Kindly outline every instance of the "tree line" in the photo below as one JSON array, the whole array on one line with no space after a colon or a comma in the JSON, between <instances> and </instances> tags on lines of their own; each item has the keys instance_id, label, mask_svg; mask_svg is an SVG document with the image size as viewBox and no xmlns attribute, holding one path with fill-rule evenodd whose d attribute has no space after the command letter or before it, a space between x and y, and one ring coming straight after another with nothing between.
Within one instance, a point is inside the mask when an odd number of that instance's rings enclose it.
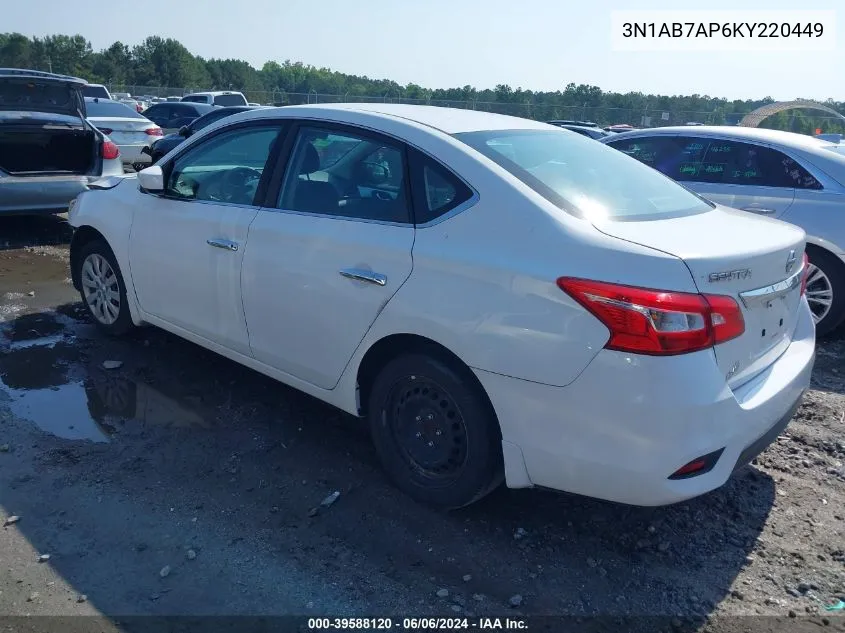
<instances>
[{"instance_id":1,"label":"tree line","mask_svg":"<svg viewBox=\"0 0 845 633\"><path fill-rule=\"evenodd\" d=\"M431 90L413 83L403 85L391 80L348 74L288 60L267 62L258 70L244 60L205 58L193 54L175 39L151 36L133 47L119 41L97 52L83 35L52 35L41 38L15 33L0 33L0 67L29 68L82 77L93 83L103 83L113 87L128 87L150 93L157 87L184 90L240 90L255 102L281 104L328 100L375 100L417 102L482 109L546 120L556 118L589 119L601 124L628 123L636 126L675 124L693 121L709 124L736 124L744 114L775 101L770 97L742 100L731 100L703 95L655 95L638 92L619 93L603 91L597 86L569 83L556 91L537 91L501 84L492 88L460 87ZM826 132L845 133L845 127L839 120L807 110L792 110L769 117L761 126L807 133L820 129ZM824 105L845 113L845 103L828 100Z\"/></svg>"}]
</instances>

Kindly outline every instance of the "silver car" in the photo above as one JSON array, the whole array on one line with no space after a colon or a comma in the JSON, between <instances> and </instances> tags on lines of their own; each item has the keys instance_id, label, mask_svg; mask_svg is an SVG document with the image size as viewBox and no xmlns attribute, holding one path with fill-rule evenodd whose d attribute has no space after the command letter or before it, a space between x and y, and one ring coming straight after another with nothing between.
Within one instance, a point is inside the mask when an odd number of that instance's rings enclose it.
<instances>
[{"instance_id":1,"label":"silver car","mask_svg":"<svg viewBox=\"0 0 845 633\"><path fill-rule=\"evenodd\" d=\"M103 176L120 175L124 173L118 146L87 120L83 90L87 82L83 79L24 69L0 69L0 214L39 213L57 213L66 211L71 200Z\"/></svg>"},{"instance_id":2,"label":"silver car","mask_svg":"<svg viewBox=\"0 0 845 633\"><path fill-rule=\"evenodd\" d=\"M845 146L809 136L780 131L746 127L684 126L631 131L599 140L655 168L713 202L750 212L780 219L800 226L807 234L810 269L807 288L807 298L814 316L818 335L829 333L845 321ZM749 250L754 248L753 236L748 236Z\"/></svg>"}]
</instances>

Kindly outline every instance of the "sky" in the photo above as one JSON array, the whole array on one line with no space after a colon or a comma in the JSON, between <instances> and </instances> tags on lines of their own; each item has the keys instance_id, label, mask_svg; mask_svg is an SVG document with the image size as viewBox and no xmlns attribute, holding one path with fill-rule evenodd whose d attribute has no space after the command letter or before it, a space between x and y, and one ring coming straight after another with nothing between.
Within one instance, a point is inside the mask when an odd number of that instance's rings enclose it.
<instances>
[{"instance_id":1,"label":"sky","mask_svg":"<svg viewBox=\"0 0 845 633\"><path fill-rule=\"evenodd\" d=\"M709 0L688 8L678 1L572 0L183 0L69 0L27 0L23 2L4 1L0 32L18 31L27 35L82 34L99 50L118 40L133 46L152 34L177 39L193 53L208 58L242 58L259 69L265 61L297 61L348 73L437 88L471 85L479 89L502 84L534 90L563 90L568 83L595 85L606 91L680 95L700 94L731 99L754 99L769 96L781 101L796 98L845 100L845 83L842 79L845 44L845 29L841 28L845 5L842 0ZM611 48L611 12L616 11L703 8L713 11L736 9L836 10L839 36L833 52L617 52Z\"/></svg>"}]
</instances>

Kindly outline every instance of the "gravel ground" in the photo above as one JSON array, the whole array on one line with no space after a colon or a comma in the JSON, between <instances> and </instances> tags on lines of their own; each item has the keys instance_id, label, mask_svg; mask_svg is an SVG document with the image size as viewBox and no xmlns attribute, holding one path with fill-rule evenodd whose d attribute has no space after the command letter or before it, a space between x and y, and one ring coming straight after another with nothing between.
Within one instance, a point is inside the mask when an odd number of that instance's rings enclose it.
<instances>
[{"instance_id":1,"label":"gravel ground","mask_svg":"<svg viewBox=\"0 0 845 633\"><path fill-rule=\"evenodd\" d=\"M520 616L563 615L578 617L593 630L751 631L845 630L845 612L824 609L845 596L845 336L820 341L812 390L785 434L756 461L711 495L665 508L633 508L550 492L501 490L468 509L444 515L413 503L385 482L365 432L358 421L271 380L159 330L146 329L125 340L104 339L87 320L67 277L67 227L56 218L0 219L0 526L12 515L20 519L0 529L0 616L43 615L263 615ZM545 630L568 630L574 620L547 621ZM320 503L335 490L340 496L327 508ZM104 369L103 361L119 361L120 367Z\"/></svg>"}]
</instances>

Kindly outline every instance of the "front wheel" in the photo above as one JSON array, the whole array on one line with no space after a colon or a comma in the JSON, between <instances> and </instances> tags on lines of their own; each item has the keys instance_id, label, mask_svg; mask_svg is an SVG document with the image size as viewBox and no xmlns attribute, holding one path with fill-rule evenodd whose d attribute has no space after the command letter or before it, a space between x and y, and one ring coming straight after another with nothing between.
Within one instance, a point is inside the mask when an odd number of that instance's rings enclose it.
<instances>
[{"instance_id":1,"label":"front wheel","mask_svg":"<svg viewBox=\"0 0 845 633\"><path fill-rule=\"evenodd\" d=\"M817 249L808 249L809 267L807 276L806 297L816 325L817 336L823 336L830 333L840 325L845 317L845 265L833 255Z\"/></svg>"},{"instance_id":2,"label":"front wheel","mask_svg":"<svg viewBox=\"0 0 845 633\"><path fill-rule=\"evenodd\" d=\"M374 382L368 402L369 421L374 443L385 470L398 487L417 500L444 508L455 508L467 505L488 494L503 481L503 473L500 430L491 405L470 370L448 361L422 354L408 354L390 361L381 371Z\"/></svg>"},{"instance_id":3,"label":"front wheel","mask_svg":"<svg viewBox=\"0 0 845 633\"><path fill-rule=\"evenodd\" d=\"M125 285L119 267L109 246L101 240L94 240L83 246L78 258L79 266L80 295L87 310L99 327L108 333L114 335L122 335L134 328L128 308Z\"/></svg>"}]
</instances>

